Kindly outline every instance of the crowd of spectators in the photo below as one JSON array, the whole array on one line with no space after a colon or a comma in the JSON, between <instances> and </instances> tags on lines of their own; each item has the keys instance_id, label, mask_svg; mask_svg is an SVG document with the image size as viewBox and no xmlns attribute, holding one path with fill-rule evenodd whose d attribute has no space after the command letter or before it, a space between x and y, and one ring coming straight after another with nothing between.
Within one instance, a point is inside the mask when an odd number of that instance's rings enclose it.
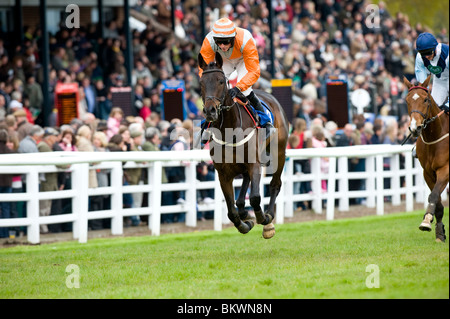
<instances>
[{"instance_id":1,"label":"crowd of spectators","mask_svg":"<svg viewBox=\"0 0 450 319\"><path fill-rule=\"evenodd\" d=\"M108 21L104 29L104 36L100 38L98 26L94 24L68 29L63 27L49 38L51 55L49 70L50 102L54 106L54 91L57 83L79 83L79 117L68 124L57 128L54 115L49 119L50 124L44 127L43 110L41 47L41 29L37 26L26 26L22 45L12 47L10 41L0 33L0 152L77 151L147 151L189 149L191 141L181 137L171 141L168 134L183 127L192 131L192 121L201 118L201 104L197 64L197 55L203 39L200 18L200 0L175 0L175 23L174 32L161 31L154 26L153 20L172 31L170 11L171 1L141 0L134 9L149 19L144 30L132 30L133 68L129 79L125 67L125 40L122 23L118 20ZM403 99L403 75L412 81L414 74L415 40L418 34L428 30L420 24L411 25L408 16L399 12L392 17L382 0L378 3L379 15L368 21L366 9L369 1L325 0L321 1L301 0L273 0L275 64L271 66L270 47L269 11L265 0L222 0L207 1L206 18L206 31L210 29L216 18L227 15L238 26L248 29L256 40L263 74L273 72L276 78L291 78L294 86L301 94L301 102L295 104L289 148L343 146L356 144L399 143L405 136L408 120ZM360 114L353 116L353 121L340 130L335 123L326 117L326 80L329 75L347 74L350 93L359 88L367 90L372 99L366 110L377 116L393 116L391 121L377 119L369 121ZM167 79L179 79L185 81L188 110L186 119L175 119L171 123L161 119L161 82ZM120 108L112 107L111 88L132 85L134 95L132 116L125 116ZM5 192L19 192L23 187L20 176L0 179L0 191ZM60 175L42 177L51 190L70 187L70 180ZM126 170L124 184L139 184L147 178L140 170ZM48 203L43 203L42 214L71 209L64 200L54 200L49 211ZM10 215L23 216L25 208L0 204L3 219ZM138 207L145 204L146 197L138 194L124 199L124 205ZM90 178L90 187L105 185L107 172L99 172ZM211 166L205 164L199 167L198 179L206 180L213 178ZM163 176L164 182L176 182L184 177L179 172L167 170ZM183 193L164 194L163 202L169 204L183 201ZM94 198L91 203L92 210L101 210L109 203L107 198ZM436 36L439 42L448 43L447 29L442 29ZM182 221L183 215L167 216L167 222ZM348 164L352 170L365 169L361 162ZM298 172L307 170L309 165L303 161L296 166ZM142 222L137 215L128 221L134 226ZM106 226L96 222L89 226L94 229ZM199 196L207 201L213 196L209 193ZM300 185L298 191L308 191L308 185ZM325 158L320 168L328 170ZM351 187L360 188L364 186L357 183ZM322 187L326 191L326 180Z\"/></svg>"}]
</instances>

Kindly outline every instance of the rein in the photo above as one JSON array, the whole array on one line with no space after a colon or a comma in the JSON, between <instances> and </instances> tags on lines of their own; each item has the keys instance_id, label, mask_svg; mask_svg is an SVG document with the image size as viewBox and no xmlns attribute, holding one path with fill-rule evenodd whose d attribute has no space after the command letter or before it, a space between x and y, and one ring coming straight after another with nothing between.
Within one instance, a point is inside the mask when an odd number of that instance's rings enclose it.
<instances>
[{"instance_id":1,"label":"rein","mask_svg":"<svg viewBox=\"0 0 450 319\"><path fill-rule=\"evenodd\" d=\"M219 144L225 146L237 147L242 145L248 142L253 136L255 132L258 127L256 121L254 117L248 109L249 101L245 102L245 103L238 98L233 99L234 104L227 106L223 105L226 97L226 91L225 89L221 98L213 96L205 96L205 101L209 100L213 100L215 105L219 116L221 115L222 111L229 111L233 107L239 105L243 106L246 111L249 115L253 122L255 127L250 134L247 135L244 139L239 142L235 143L226 142L219 139L214 135L214 132L211 132L211 136L214 141ZM203 70L203 74L217 72L222 73L225 79L226 79L225 73L220 69L209 69L204 71ZM209 123L206 128L202 127L200 135L201 136L203 135L203 131L209 129L211 123ZM242 128L242 119L241 110L242 109L238 108L241 125ZM221 123L220 127L222 127L224 118L222 113L221 119ZM218 105L216 102L214 101L218 101Z\"/></svg>"}]
</instances>

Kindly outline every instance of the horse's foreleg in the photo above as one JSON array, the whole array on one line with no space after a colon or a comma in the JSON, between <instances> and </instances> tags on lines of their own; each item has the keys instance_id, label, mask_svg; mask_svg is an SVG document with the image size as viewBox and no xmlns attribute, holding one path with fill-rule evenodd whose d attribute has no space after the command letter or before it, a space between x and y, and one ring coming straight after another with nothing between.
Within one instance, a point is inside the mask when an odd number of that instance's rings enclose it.
<instances>
[{"instance_id":1,"label":"horse's foreleg","mask_svg":"<svg viewBox=\"0 0 450 319\"><path fill-rule=\"evenodd\" d=\"M242 221L246 220L249 218L248 213L245 209L245 199L246 195L250 182L250 178L248 174L244 174L243 176L243 180L241 188L239 194L238 198L236 201L236 205L238 209L239 216Z\"/></svg>"},{"instance_id":2,"label":"horse's foreleg","mask_svg":"<svg viewBox=\"0 0 450 319\"><path fill-rule=\"evenodd\" d=\"M250 169L251 173L250 179L251 181L250 204L254 210L257 223L265 225L266 220L261 208L260 183L261 174L259 164L256 164Z\"/></svg>"},{"instance_id":3,"label":"horse's foreleg","mask_svg":"<svg viewBox=\"0 0 450 319\"><path fill-rule=\"evenodd\" d=\"M219 174L220 183L228 209L228 217L230 220L238 230L239 232L244 234L249 232L254 225L253 221L247 221L243 222L240 218L234 202L234 198L233 179L225 179Z\"/></svg>"},{"instance_id":4,"label":"horse's foreleg","mask_svg":"<svg viewBox=\"0 0 450 319\"><path fill-rule=\"evenodd\" d=\"M266 213L271 215L272 219L276 218L275 217L275 205L276 199L280 191L282 183L281 178L281 172L280 174L278 170L273 176L270 185L270 190L269 188L270 194L270 200L268 210Z\"/></svg>"},{"instance_id":5,"label":"horse's foreleg","mask_svg":"<svg viewBox=\"0 0 450 319\"><path fill-rule=\"evenodd\" d=\"M252 171L251 182L251 186L250 203L253 208L255 212L257 223L264 225L262 234L265 239L271 239L275 234L275 228L272 222L273 218L273 214L268 214L263 212L261 208L260 183L261 174L259 165L258 164L253 167Z\"/></svg>"},{"instance_id":6,"label":"horse's foreleg","mask_svg":"<svg viewBox=\"0 0 450 319\"><path fill-rule=\"evenodd\" d=\"M443 207L441 203L441 199L440 195L444 190L448 182L449 175L448 172L448 166L444 167L435 172L437 177L435 181L429 176L424 176L428 186L432 190L428 198L428 206L422 222L419 227L420 230L425 231L431 231L431 224L433 221L435 214L437 219L436 224L436 239L440 241L445 241L445 235L444 226L442 222L443 212Z\"/></svg>"}]
</instances>

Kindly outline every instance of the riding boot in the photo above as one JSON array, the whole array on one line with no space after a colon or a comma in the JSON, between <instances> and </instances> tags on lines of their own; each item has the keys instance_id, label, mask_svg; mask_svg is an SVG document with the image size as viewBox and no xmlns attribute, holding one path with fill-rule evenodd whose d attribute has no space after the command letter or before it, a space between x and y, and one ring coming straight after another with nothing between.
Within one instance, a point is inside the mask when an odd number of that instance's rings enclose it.
<instances>
[{"instance_id":1,"label":"riding boot","mask_svg":"<svg viewBox=\"0 0 450 319\"><path fill-rule=\"evenodd\" d=\"M260 101L253 91L247 96L252 106L257 110L264 113L265 111ZM269 120L264 126L262 126L266 131L266 139L270 137L275 129L273 125Z\"/></svg>"},{"instance_id":2,"label":"riding boot","mask_svg":"<svg viewBox=\"0 0 450 319\"><path fill-rule=\"evenodd\" d=\"M445 112L445 114L449 115L449 105L447 103L449 102L446 102L440 106L438 107Z\"/></svg>"}]
</instances>

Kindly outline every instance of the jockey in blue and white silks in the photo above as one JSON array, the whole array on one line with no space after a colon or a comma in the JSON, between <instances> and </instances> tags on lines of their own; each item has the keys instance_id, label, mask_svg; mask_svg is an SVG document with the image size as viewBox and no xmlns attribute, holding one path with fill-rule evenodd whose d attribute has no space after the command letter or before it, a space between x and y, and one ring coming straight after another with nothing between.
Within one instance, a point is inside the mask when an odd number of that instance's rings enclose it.
<instances>
[{"instance_id":1,"label":"jockey in blue and white silks","mask_svg":"<svg viewBox=\"0 0 450 319\"><path fill-rule=\"evenodd\" d=\"M429 74L433 74L433 83L431 95L438 106L448 114L449 112L449 47L447 44L439 43L433 35L427 32L426 32L419 35L416 41L417 54L415 62L415 74L418 82L423 83Z\"/></svg>"}]
</instances>

